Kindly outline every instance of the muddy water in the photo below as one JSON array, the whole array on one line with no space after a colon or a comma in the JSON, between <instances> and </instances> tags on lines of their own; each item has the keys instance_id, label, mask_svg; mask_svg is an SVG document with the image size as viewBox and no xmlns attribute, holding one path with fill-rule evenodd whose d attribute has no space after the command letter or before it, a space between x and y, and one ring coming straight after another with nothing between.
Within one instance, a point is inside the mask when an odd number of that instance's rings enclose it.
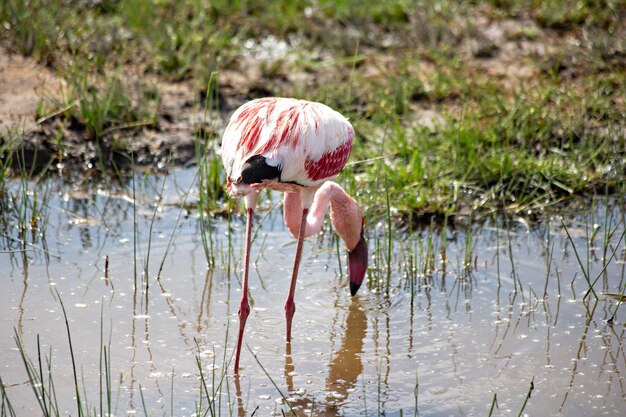
<instances>
[{"instance_id":1,"label":"muddy water","mask_svg":"<svg viewBox=\"0 0 626 417\"><path fill-rule=\"evenodd\" d=\"M501 221L472 226L466 239L466 229L395 234L389 261L386 224L370 225L371 268L368 286L351 299L347 286L345 259L329 230L306 242L296 296L293 343L286 347L283 309L295 245L283 226L278 195L266 200L258 218L252 253L251 284L252 310L246 331L240 378L233 378L231 357L235 343L244 226L241 218L215 219L203 229L195 210L180 207L196 202L195 170L182 170L165 177L137 176L133 184L82 187L53 180L27 185L30 200L44 201L43 218L33 225L42 233L27 233L24 246L14 223L4 223L0 261L0 374L10 403L18 416L42 415L14 338L17 333L36 369L41 356L45 392L51 391L50 374L60 415L78 415L74 384L77 379L84 413L98 414L167 416L212 415L281 415L293 409L298 415L335 416L385 415L478 416L500 416L524 414L547 416L626 415L625 307L618 308L617 295L624 287L623 213L618 204L596 204L587 211L565 217L569 239L558 217L538 225ZM581 261L596 292L583 299L589 286L575 253ZM213 256L215 267L207 268L207 252ZM66 311L70 333L68 337L62 306ZM14 183L10 189L16 194L23 186ZM434 268L428 273L428 259L434 260Z\"/></svg>"}]
</instances>

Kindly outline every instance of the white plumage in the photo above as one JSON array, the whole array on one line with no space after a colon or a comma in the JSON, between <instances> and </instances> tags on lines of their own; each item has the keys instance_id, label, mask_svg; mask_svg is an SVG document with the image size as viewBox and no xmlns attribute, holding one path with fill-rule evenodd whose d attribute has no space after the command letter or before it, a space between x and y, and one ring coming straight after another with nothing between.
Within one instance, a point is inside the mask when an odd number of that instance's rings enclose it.
<instances>
[{"instance_id":1,"label":"white plumage","mask_svg":"<svg viewBox=\"0 0 626 417\"><path fill-rule=\"evenodd\" d=\"M289 98L278 98L272 97L250 101L238 108L232 116L224 133L220 153L229 179L236 187L240 184L242 168L251 157L258 155L265 157L268 165L281 169L280 182L293 183L308 187L318 185L335 176L344 166L350 153L354 131L352 126L346 118L324 104Z\"/></svg>"}]
</instances>

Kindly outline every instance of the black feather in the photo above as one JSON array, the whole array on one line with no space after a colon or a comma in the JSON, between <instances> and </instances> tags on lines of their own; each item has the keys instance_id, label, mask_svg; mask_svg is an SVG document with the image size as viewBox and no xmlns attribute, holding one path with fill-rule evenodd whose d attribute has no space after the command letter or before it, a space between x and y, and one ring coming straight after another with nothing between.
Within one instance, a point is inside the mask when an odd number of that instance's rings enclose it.
<instances>
[{"instance_id":1,"label":"black feather","mask_svg":"<svg viewBox=\"0 0 626 417\"><path fill-rule=\"evenodd\" d=\"M242 182L248 184L260 183L266 180L280 180L281 171L279 167L266 164L266 158L260 155L255 155L247 160L244 164L241 175Z\"/></svg>"}]
</instances>

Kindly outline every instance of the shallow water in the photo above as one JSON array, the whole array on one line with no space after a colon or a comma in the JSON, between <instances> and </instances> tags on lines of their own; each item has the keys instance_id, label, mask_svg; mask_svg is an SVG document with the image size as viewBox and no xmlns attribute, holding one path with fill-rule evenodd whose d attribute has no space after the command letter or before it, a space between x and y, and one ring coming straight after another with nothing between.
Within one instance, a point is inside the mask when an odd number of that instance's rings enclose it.
<instances>
[{"instance_id":1,"label":"shallow water","mask_svg":"<svg viewBox=\"0 0 626 417\"><path fill-rule=\"evenodd\" d=\"M626 307L618 308L617 294L624 289L623 202L595 203L588 211L565 216L569 239L558 216L534 226L515 220L472 225L468 241L465 229L447 229L444 234L426 229L412 234L395 231L389 262L386 224L368 224L371 261L368 286L351 299L347 286L345 258L330 230L306 241L297 289L292 345L286 347L283 305L296 246L283 225L279 195L270 196L256 219L256 237L252 246L251 291L252 312L248 320L239 378L233 378L231 357L236 337L244 224L242 217L212 219L209 240L216 265L209 270L197 211L180 208L197 200L194 169L176 171L166 177L136 175L134 200L132 183L108 188L64 184L57 179L27 185L29 199L44 203L44 218L29 226L43 231L19 236L15 219L3 226L0 260L0 374L16 416L42 415L13 335L18 334L37 371L39 356L48 392L48 359L60 415L77 415L74 368L85 412L119 415L197 415L254 415L288 414L290 407L299 415L331 416L356 415L488 416L495 397L494 416L525 414L547 416L625 415L626 411L626 356L624 346ZM583 265L589 264L589 277L597 294L582 298L589 287L572 247L572 240ZM75 366L72 360L61 300L67 314ZM24 187L15 182L10 188L15 194ZM434 260L433 268L423 268L428 259ZM101 376L110 375L109 389ZM533 382L532 396L523 405Z\"/></svg>"}]
</instances>

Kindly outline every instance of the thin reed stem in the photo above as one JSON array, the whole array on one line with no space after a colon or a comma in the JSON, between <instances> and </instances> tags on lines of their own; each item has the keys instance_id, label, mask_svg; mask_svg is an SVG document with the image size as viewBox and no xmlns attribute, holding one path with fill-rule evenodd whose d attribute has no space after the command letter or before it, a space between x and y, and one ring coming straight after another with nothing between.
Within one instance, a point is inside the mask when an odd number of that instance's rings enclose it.
<instances>
[{"instance_id":1,"label":"thin reed stem","mask_svg":"<svg viewBox=\"0 0 626 417\"><path fill-rule=\"evenodd\" d=\"M63 313L68 339L74 379L76 400L78 413L79 417L83 417L83 412L79 387L78 382L77 372L75 359L69 324L64 304L60 295L58 291L55 286L55 291L60 302Z\"/></svg>"},{"instance_id":2,"label":"thin reed stem","mask_svg":"<svg viewBox=\"0 0 626 417\"><path fill-rule=\"evenodd\" d=\"M521 417L524 410L528 402L531 397L532 392L534 389L534 376L531 380L530 384L529 389L526 396L521 408L518 414L518 417Z\"/></svg>"},{"instance_id":3,"label":"thin reed stem","mask_svg":"<svg viewBox=\"0 0 626 417\"><path fill-rule=\"evenodd\" d=\"M570 234L568 229L561 218L561 224L566 233L567 237L571 244L582 273L586 281L589 286L587 293L590 291L592 292L596 300L599 299L594 289L588 274L589 270L584 267L577 250L573 240ZM589 242L587 240L587 246L589 246Z\"/></svg>"}]
</instances>

